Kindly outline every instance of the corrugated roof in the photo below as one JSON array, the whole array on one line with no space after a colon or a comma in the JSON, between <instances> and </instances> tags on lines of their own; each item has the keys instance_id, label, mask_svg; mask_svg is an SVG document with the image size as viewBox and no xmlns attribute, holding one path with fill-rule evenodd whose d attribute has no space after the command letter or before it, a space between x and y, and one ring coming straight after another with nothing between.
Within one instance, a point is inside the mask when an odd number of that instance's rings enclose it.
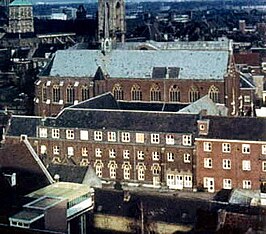
<instances>
[{"instance_id":1,"label":"corrugated roof","mask_svg":"<svg viewBox=\"0 0 266 234\"><path fill-rule=\"evenodd\" d=\"M98 50L63 50L56 52L55 57L53 61L48 75L52 76L67 77L93 77L100 66L103 72L103 73L111 78L152 78L152 72L155 67L171 67L180 69L179 70L177 79L223 79L227 71L227 68L229 56L229 51L219 50L160 50L154 51L132 50L113 50L109 53L104 54Z\"/></svg>"}]
</instances>

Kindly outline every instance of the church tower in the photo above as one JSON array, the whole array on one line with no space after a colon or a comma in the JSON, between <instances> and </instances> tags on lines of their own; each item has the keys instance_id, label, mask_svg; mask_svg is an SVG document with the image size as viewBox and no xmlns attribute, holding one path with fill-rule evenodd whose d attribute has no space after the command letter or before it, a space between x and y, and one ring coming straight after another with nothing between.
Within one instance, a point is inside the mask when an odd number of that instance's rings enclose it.
<instances>
[{"instance_id":1,"label":"church tower","mask_svg":"<svg viewBox=\"0 0 266 234\"><path fill-rule=\"evenodd\" d=\"M113 42L122 42L122 44L125 40L125 4L124 0L98 0L98 39L100 42L107 39L112 41Z\"/></svg>"}]
</instances>

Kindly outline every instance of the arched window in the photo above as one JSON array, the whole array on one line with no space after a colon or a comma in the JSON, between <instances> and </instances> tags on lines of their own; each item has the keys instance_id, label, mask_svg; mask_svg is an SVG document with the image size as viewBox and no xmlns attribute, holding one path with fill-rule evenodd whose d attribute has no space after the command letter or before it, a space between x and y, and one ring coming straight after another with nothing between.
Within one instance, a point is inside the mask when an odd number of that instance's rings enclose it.
<instances>
[{"instance_id":1,"label":"arched window","mask_svg":"<svg viewBox=\"0 0 266 234\"><path fill-rule=\"evenodd\" d=\"M159 164L153 164L153 166L151 167L153 175L157 175L156 176L160 175L161 170L161 166L160 168Z\"/></svg>"},{"instance_id":2,"label":"arched window","mask_svg":"<svg viewBox=\"0 0 266 234\"><path fill-rule=\"evenodd\" d=\"M123 90L120 84L115 84L113 88L113 94L115 99L118 100L122 100L124 99L123 94Z\"/></svg>"},{"instance_id":3,"label":"arched window","mask_svg":"<svg viewBox=\"0 0 266 234\"><path fill-rule=\"evenodd\" d=\"M153 101L161 101L161 94L160 87L158 85L154 84L153 84L150 90L150 100Z\"/></svg>"},{"instance_id":4,"label":"arched window","mask_svg":"<svg viewBox=\"0 0 266 234\"><path fill-rule=\"evenodd\" d=\"M189 102L194 102L199 99L199 92L197 88L195 87L191 87L189 91Z\"/></svg>"},{"instance_id":5,"label":"arched window","mask_svg":"<svg viewBox=\"0 0 266 234\"><path fill-rule=\"evenodd\" d=\"M218 103L219 101L219 90L216 86L212 85L209 89L209 97L214 101L212 102Z\"/></svg>"},{"instance_id":6,"label":"arched window","mask_svg":"<svg viewBox=\"0 0 266 234\"><path fill-rule=\"evenodd\" d=\"M45 82L42 86L42 101L45 102L47 101L47 86Z\"/></svg>"},{"instance_id":7,"label":"arched window","mask_svg":"<svg viewBox=\"0 0 266 234\"><path fill-rule=\"evenodd\" d=\"M117 2L116 5L116 15L115 13L116 21L116 29L119 30L121 26L121 21L122 13L121 8L122 10L120 2Z\"/></svg>"},{"instance_id":8,"label":"arched window","mask_svg":"<svg viewBox=\"0 0 266 234\"><path fill-rule=\"evenodd\" d=\"M143 181L145 180L145 169L144 165L138 165L137 170L138 180Z\"/></svg>"},{"instance_id":9,"label":"arched window","mask_svg":"<svg viewBox=\"0 0 266 234\"><path fill-rule=\"evenodd\" d=\"M60 100L60 89L59 85L54 85L53 88L53 94L52 92L53 98L52 99L54 103L58 103Z\"/></svg>"},{"instance_id":10,"label":"arched window","mask_svg":"<svg viewBox=\"0 0 266 234\"><path fill-rule=\"evenodd\" d=\"M123 169L124 177L125 180L129 180L130 178L130 166L128 165L124 165Z\"/></svg>"},{"instance_id":11,"label":"arched window","mask_svg":"<svg viewBox=\"0 0 266 234\"><path fill-rule=\"evenodd\" d=\"M83 85L81 90L82 94L81 92L82 96L81 99L82 97L82 101L89 99L90 95L89 91L89 87L87 85Z\"/></svg>"},{"instance_id":12,"label":"arched window","mask_svg":"<svg viewBox=\"0 0 266 234\"><path fill-rule=\"evenodd\" d=\"M179 88L175 85L172 85L169 90L169 98L170 102L179 102L180 100L180 92Z\"/></svg>"},{"instance_id":13,"label":"arched window","mask_svg":"<svg viewBox=\"0 0 266 234\"><path fill-rule=\"evenodd\" d=\"M95 171L96 175L100 178L102 177L102 172L103 164L101 160L96 160L95 164L94 162Z\"/></svg>"},{"instance_id":14,"label":"arched window","mask_svg":"<svg viewBox=\"0 0 266 234\"><path fill-rule=\"evenodd\" d=\"M75 96L74 92L74 88L72 84L71 86L70 83L67 87L66 92L66 103L74 103Z\"/></svg>"},{"instance_id":15,"label":"arched window","mask_svg":"<svg viewBox=\"0 0 266 234\"><path fill-rule=\"evenodd\" d=\"M110 163L109 168L110 178L112 179L116 179L116 165L114 163Z\"/></svg>"},{"instance_id":16,"label":"arched window","mask_svg":"<svg viewBox=\"0 0 266 234\"><path fill-rule=\"evenodd\" d=\"M140 86L136 85L133 85L131 89L131 100L136 101L141 101L142 99L142 92Z\"/></svg>"}]
</instances>

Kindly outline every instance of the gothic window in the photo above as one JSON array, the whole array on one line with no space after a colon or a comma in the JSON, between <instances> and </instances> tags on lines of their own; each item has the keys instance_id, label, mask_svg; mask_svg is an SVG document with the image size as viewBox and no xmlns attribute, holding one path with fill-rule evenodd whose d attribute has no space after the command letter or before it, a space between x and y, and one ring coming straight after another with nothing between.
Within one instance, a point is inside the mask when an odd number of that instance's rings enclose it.
<instances>
[{"instance_id":1,"label":"gothic window","mask_svg":"<svg viewBox=\"0 0 266 234\"><path fill-rule=\"evenodd\" d=\"M180 92L179 88L175 85L174 85L170 87L169 92L169 98L170 102L179 102L180 100Z\"/></svg>"},{"instance_id":2,"label":"gothic window","mask_svg":"<svg viewBox=\"0 0 266 234\"><path fill-rule=\"evenodd\" d=\"M67 86L66 93L66 102L69 103L74 103L75 96L74 93L74 89L73 85L68 84L70 85Z\"/></svg>"},{"instance_id":3,"label":"gothic window","mask_svg":"<svg viewBox=\"0 0 266 234\"><path fill-rule=\"evenodd\" d=\"M130 178L130 165L126 164L124 165L123 166L123 170L124 178L125 180L129 180Z\"/></svg>"},{"instance_id":4,"label":"gothic window","mask_svg":"<svg viewBox=\"0 0 266 234\"><path fill-rule=\"evenodd\" d=\"M139 165L137 171L138 169L138 180L143 181L145 178L145 169L143 165Z\"/></svg>"},{"instance_id":5,"label":"gothic window","mask_svg":"<svg viewBox=\"0 0 266 234\"><path fill-rule=\"evenodd\" d=\"M47 101L47 88L46 84L47 83L43 84L42 89L42 101L45 102Z\"/></svg>"},{"instance_id":6,"label":"gothic window","mask_svg":"<svg viewBox=\"0 0 266 234\"><path fill-rule=\"evenodd\" d=\"M161 91L159 86L155 84L153 84L150 90L150 100L153 101L161 101Z\"/></svg>"},{"instance_id":7,"label":"gothic window","mask_svg":"<svg viewBox=\"0 0 266 234\"><path fill-rule=\"evenodd\" d=\"M209 88L209 97L214 101L212 102L218 103L219 101L219 89L213 85Z\"/></svg>"},{"instance_id":8,"label":"gothic window","mask_svg":"<svg viewBox=\"0 0 266 234\"><path fill-rule=\"evenodd\" d=\"M189 91L189 102L194 102L199 99L199 92L197 88L193 87L191 87Z\"/></svg>"},{"instance_id":9,"label":"gothic window","mask_svg":"<svg viewBox=\"0 0 266 234\"><path fill-rule=\"evenodd\" d=\"M113 94L115 99L118 100L123 100L124 96L123 98L123 90L120 84L115 84L113 88Z\"/></svg>"},{"instance_id":10,"label":"gothic window","mask_svg":"<svg viewBox=\"0 0 266 234\"><path fill-rule=\"evenodd\" d=\"M53 88L53 94L52 92L53 96L53 101L54 103L58 103L60 100L60 89L59 85L54 85Z\"/></svg>"},{"instance_id":11,"label":"gothic window","mask_svg":"<svg viewBox=\"0 0 266 234\"><path fill-rule=\"evenodd\" d=\"M111 163L110 161L108 165L109 169L109 174L111 179L116 179L116 172L117 164L115 162L111 161Z\"/></svg>"},{"instance_id":12,"label":"gothic window","mask_svg":"<svg viewBox=\"0 0 266 234\"><path fill-rule=\"evenodd\" d=\"M95 171L96 175L101 178L102 176L102 169L104 165L103 164L101 160L96 160L95 164L94 162Z\"/></svg>"},{"instance_id":13,"label":"gothic window","mask_svg":"<svg viewBox=\"0 0 266 234\"><path fill-rule=\"evenodd\" d=\"M141 101L142 99L142 92L140 86L136 85L133 85L131 89L131 100L136 101Z\"/></svg>"},{"instance_id":14,"label":"gothic window","mask_svg":"<svg viewBox=\"0 0 266 234\"><path fill-rule=\"evenodd\" d=\"M89 87L87 85L83 85L82 88L81 92L82 90L82 101L89 99Z\"/></svg>"},{"instance_id":15,"label":"gothic window","mask_svg":"<svg viewBox=\"0 0 266 234\"><path fill-rule=\"evenodd\" d=\"M122 15L121 8L121 4L118 2L117 1L116 8L116 15L115 13L116 20L116 30L119 30L121 23L121 13Z\"/></svg>"}]
</instances>

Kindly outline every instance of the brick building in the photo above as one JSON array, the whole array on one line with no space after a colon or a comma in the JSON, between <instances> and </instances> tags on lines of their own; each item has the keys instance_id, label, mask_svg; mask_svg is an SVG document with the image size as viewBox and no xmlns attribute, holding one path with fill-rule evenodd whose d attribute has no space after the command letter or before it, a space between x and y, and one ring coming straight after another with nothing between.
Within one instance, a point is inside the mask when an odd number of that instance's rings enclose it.
<instances>
[{"instance_id":1,"label":"brick building","mask_svg":"<svg viewBox=\"0 0 266 234\"><path fill-rule=\"evenodd\" d=\"M171 103L191 103L204 96L208 95L214 102L223 104L229 108L230 115L239 115L239 76L236 72L233 57L231 51L230 41L203 42L176 42L163 45L159 43L152 47L154 50L143 50L143 45L137 49L120 49L107 51L93 50L71 50L57 51L50 63L42 74L40 74L39 79L36 83L35 106L35 115L55 116L65 107L76 104L89 98L107 92L112 92L114 96L117 100Z\"/></svg>"},{"instance_id":2,"label":"brick building","mask_svg":"<svg viewBox=\"0 0 266 234\"><path fill-rule=\"evenodd\" d=\"M196 131L196 120L199 118L197 114L183 114L158 111L141 111L123 110L119 108L119 104L110 93L108 93L65 109L55 117L43 117L13 116L11 119L11 124L7 130L6 142L14 138L19 140L21 136L27 137L43 160L49 163L70 164L83 166L92 165L98 177L106 181L114 181L118 180L128 184L142 184L145 186L156 187L167 184L170 188L177 189L192 189L193 183L193 178L194 148L193 143Z\"/></svg>"},{"instance_id":3,"label":"brick building","mask_svg":"<svg viewBox=\"0 0 266 234\"><path fill-rule=\"evenodd\" d=\"M197 157L196 170L197 186L206 188L210 192L217 191L223 189L241 188L246 189L260 189L261 184L266 183L266 139L265 135L266 119L262 118L253 118L247 117L243 118L239 117L213 117L205 117L198 121L198 128L199 134L195 141L196 147L196 159Z\"/></svg>"}]
</instances>

